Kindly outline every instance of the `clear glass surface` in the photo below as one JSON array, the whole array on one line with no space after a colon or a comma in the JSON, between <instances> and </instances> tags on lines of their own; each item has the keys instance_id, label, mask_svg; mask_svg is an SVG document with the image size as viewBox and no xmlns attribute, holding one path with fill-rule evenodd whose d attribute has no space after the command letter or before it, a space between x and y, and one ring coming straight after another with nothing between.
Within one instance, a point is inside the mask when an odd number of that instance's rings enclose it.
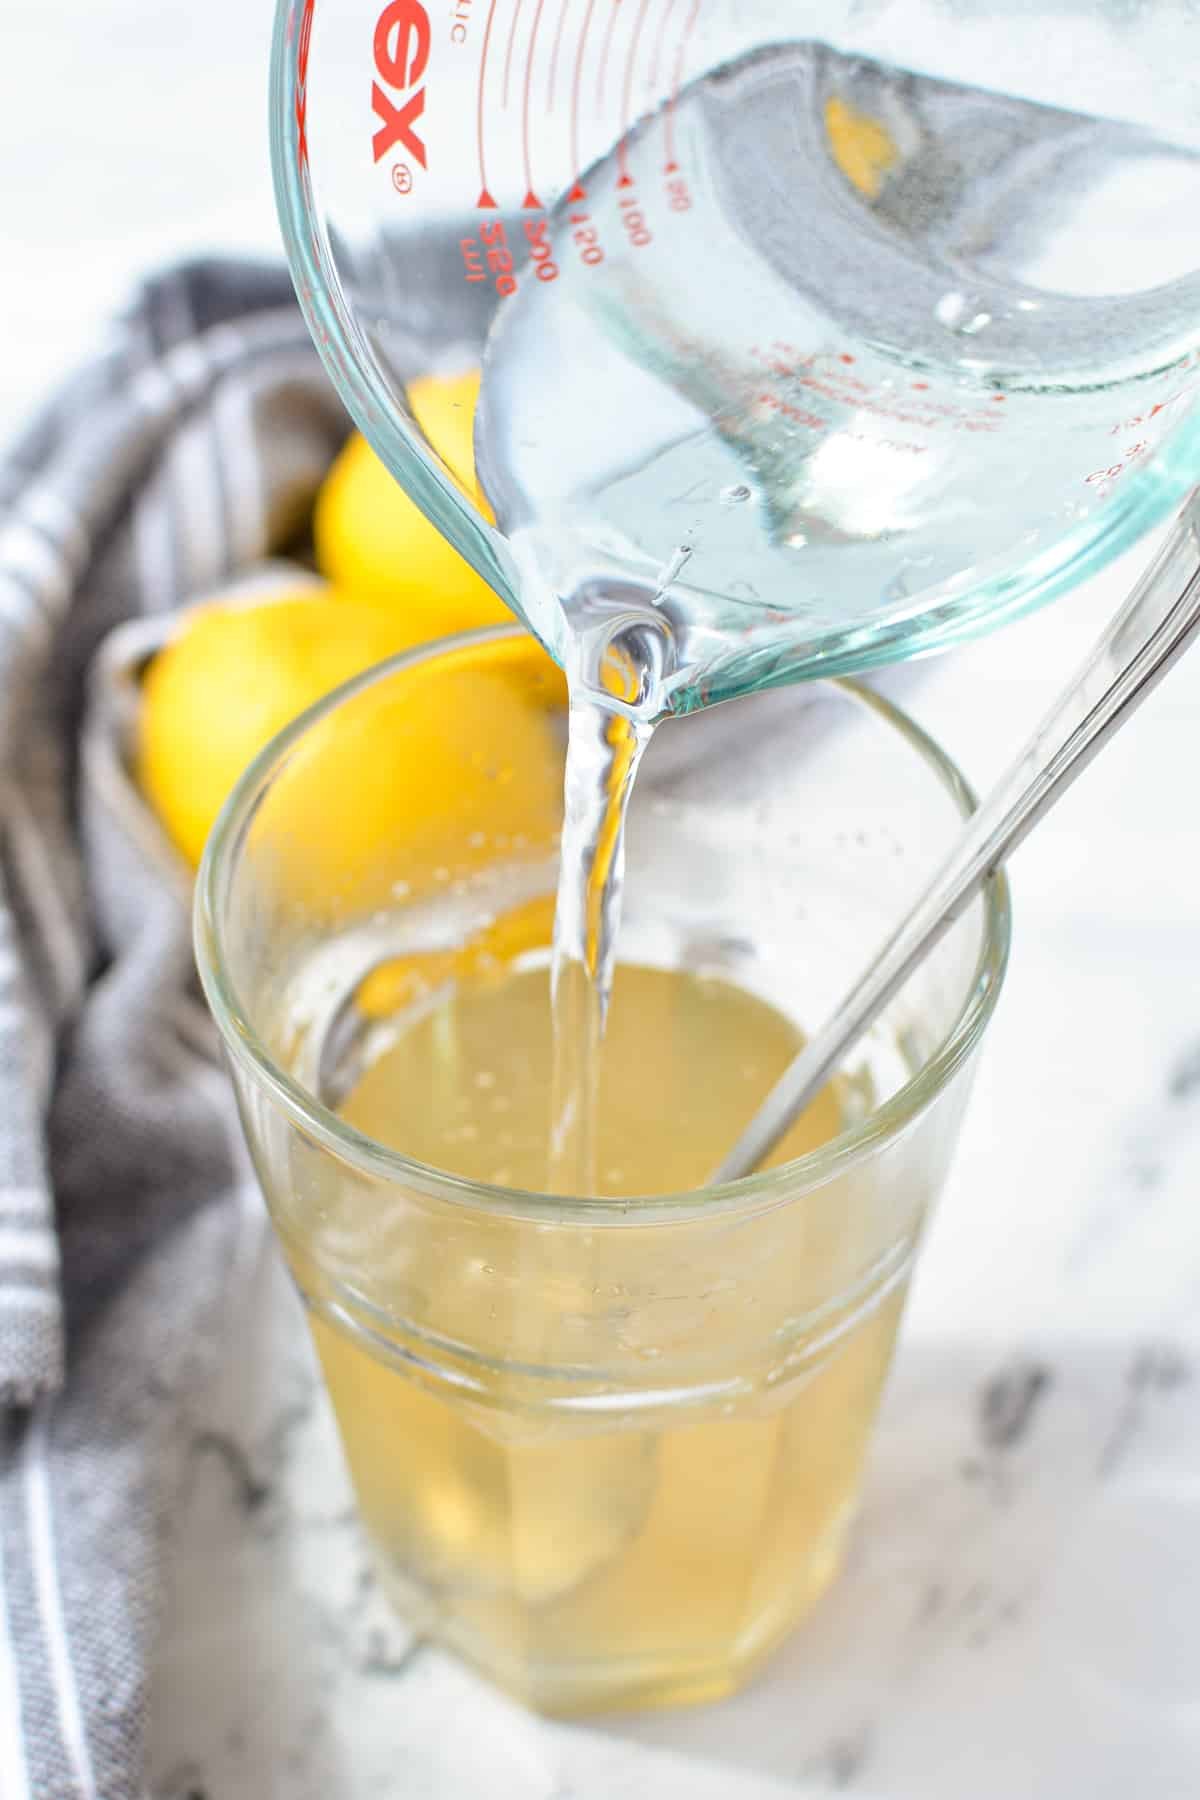
<instances>
[{"instance_id":1,"label":"clear glass surface","mask_svg":"<svg viewBox=\"0 0 1200 1800\"><path fill-rule=\"evenodd\" d=\"M410 1618L534 1706L564 1712L710 1698L732 1688L804 1616L835 1572L846 1540L870 1429L927 1215L946 1174L981 1037L997 997L1008 947L1008 893L994 878L840 1073L811 1147L781 1166L724 1188L568 1199L449 1173L408 1153L386 1110L368 1135L361 1095L410 1032L429 1050L406 1064L422 1110L480 1101L466 1040L469 1004L492 1007L486 1094L511 1076L522 981L545 965L559 821L564 693L553 667L515 631L477 633L362 676L293 726L247 773L214 834L197 887L197 945L203 983L222 1032L244 1125L285 1255L303 1295L382 1581ZM730 1093L714 1079L698 1094L638 1046L662 1041L679 1048L683 1066L716 1067L700 1037L705 1018L746 1018L746 1006L800 1031L820 1022L943 853L972 801L953 767L921 732L877 696L840 683L817 682L665 725L652 743L632 805L621 966L687 977L735 1015L677 1007L655 1041L645 998L619 1029L641 1131L683 1168L693 1134L724 1110Z\"/></svg>"},{"instance_id":2,"label":"clear glass surface","mask_svg":"<svg viewBox=\"0 0 1200 1800\"><path fill-rule=\"evenodd\" d=\"M272 154L284 235L302 303L326 362L353 415L402 484L562 661L572 625L651 608L665 634L673 711L745 690L924 653L1032 605L1106 560L1162 514L1200 474L1194 400L1200 327L1197 17L1181 0L1059 0L1040 6L952 0L762 4L760 0L498 0L434 15L418 0L281 0L272 81ZM414 374L482 364L475 453L495 524L421 433L406 396Z\"/></svg>"}]
</instances>

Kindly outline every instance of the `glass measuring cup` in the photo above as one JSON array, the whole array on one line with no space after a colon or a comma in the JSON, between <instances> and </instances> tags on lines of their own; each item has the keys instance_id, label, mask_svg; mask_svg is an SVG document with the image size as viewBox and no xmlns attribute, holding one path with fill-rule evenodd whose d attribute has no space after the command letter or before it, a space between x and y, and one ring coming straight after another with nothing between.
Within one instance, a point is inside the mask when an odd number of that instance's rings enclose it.
<instances>
[{"instance_id":1,"label":"glass measuring cup","mask_svg":"<svg viewBox=\"0 0 1200 1800\"><path fill-rule=\"evenodd\" d=\"M421 1014L437 983L491 981L478 944L545 956L546 940L514 930L551 891L561 780L563 687L515 626L429 647L360 677L291 726L244 776L209 845L197 890L197 954L272 1217L308 1311L381 1579L406 1615L529 1702L555 1712L697 1700L730 1691L815 1603L842 1557L866 1447L922 1231L952 1154L977 1054L1002 983L1010 931L1006 882L995 876L891 1008L879 1033L847 1067L832 1135L786 1166L709 1191L574 1200L446 1173L422 1161L385 1111L373 1135L353 1103L407 1031L419 1034L418 1111L457 1110L476 1088L463 1013ZM702 972L804 1024L821 1017L887 921L897 889L916 887L959 829L971 798L951 763L894 708L849 686L825 683L716 711L657 735L634 799L623 953L644 967ZM688 1097L639 1061L644 1128L680 1156L688 1134L663 1096ZM506 1158L496 1070L521 1058L502 1022L476 1122ZM691 1119L721 1110L725 1090L694 1095ZM691 1041L706 1031L685 1007L675 1029ZM634 1009L632 1051L650 1023ZM501 975L502 1021L516 989Z\"/></svg>"},{"instance_id":2,"label":"glass measuring cup","mask_svg":"<svg viewBox=\"0 0 1200 1800\"><path fill-rule=\"evenodd\" d=\"M1200 471L1194 404L1200 312L1196 20L1174 1L1062 0L1047 6L909 0L769 5L741 0L459 0L440 15L414 0L281 0L273 59L272 144L281 218L298 291L322 353L350 411L404 487L562 661L575 639L642 615L662 634L666 706L677 711L751 687L923 653L1033 604L1106 559L1165 511ZM483 363L476 457L495 523L424 438L406 402L406 381L429 366L435 342L443 365Z\"/></svg>"}]
</instances>

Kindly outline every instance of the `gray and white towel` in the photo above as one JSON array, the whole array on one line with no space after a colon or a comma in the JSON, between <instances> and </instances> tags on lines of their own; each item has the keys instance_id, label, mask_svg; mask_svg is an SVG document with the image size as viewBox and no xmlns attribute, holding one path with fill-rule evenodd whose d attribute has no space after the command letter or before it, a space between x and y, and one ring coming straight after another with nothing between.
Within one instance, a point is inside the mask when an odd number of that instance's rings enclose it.
<instances>
[{"instance_id":1,"label":"gray and white towel","mask_svg":"<svg viewBox=\"0 0 1200 1800\"><path fill-rule=\"evenodd\" d=\"M346 427L280 268L204 262L151 279L116 326L107 345L44 409L0 464L0 1398L0 1795L5 1800L129 1800L143 1792L143 1719L163 1528L181 1468L178 1420L186 1391L207 1366L218 1337L238 1200L250 1181L213 1033L193 983L189 881L147 815L129 805L106 686L88 681L98 647L121 621L168 612L294 542Z\"/></svg>"}]
</instances>

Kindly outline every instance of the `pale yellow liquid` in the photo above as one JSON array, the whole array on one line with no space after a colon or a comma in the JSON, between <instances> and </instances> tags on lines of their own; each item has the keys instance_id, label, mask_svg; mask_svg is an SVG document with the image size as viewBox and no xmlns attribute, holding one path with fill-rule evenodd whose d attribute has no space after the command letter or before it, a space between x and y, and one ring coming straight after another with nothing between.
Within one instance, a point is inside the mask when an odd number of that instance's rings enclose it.
<instances>
[{"instance_id":1,"label":"pale yellow liquid","mask_svg":"<svg viewBox=\"0 0 1200 1800\"><path fill-rule=\"evenodd\" d=\"M548 1231L531 1222L469 1228L396 1256L395 1320L373 1340L313 1312L314 1331L367 1528L398 1602L527 1701L553 1711L706 1698L729 1690L814 1602L835 1570L903 1296L903 1279L843 1303L841 1212L805 1218L800 1205L706 1243L692 1281L679 1284L678 1241L669 1225ZM798 1033L775 1009L723 981L623 966L617 974L600 1078L596 1136L600 1189L615 1196L661 1194L700 1185L800 1044ZM468 1177L537 1191L544 1183L552 1057L546 973L540 970L463 988L406 1032L362 1077L341 1110L354 1126L411 1156ZM844 1124L838 1093L826 1090L781 1146L777 1160L789 1160L835 1136ZM791 1295L814 1316L782 1347L763 1341ZM587 1385L590 1407L572 1411L574 1366L612 1368L611 1391ZM676 1291L655 1284L670 1255ZM726 1384L709 1399L704 1380Z\"/></svg>"}]
</instances>

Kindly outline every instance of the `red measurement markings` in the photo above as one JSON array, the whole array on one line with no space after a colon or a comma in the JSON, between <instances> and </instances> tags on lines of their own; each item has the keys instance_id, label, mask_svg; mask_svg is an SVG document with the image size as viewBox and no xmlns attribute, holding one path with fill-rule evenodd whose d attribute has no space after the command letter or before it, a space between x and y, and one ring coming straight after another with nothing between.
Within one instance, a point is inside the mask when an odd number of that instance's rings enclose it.
<instances>
[{"instance_id":1,"label":"red measurement markings","mask_svg":"<svg viewBox=\"0 0 1200 1800\"><path fill-rule=\"evenodd\" d=\"M807 354L781 340L775 340L768 350L753 345L749 352L770 376L787 382L791 395L800 388L817 397L884 419L922 429L994 434L1004 429L1005 416L977 407L970 411L951 402L920 398L911 401L891 391L878 392L851 370L856 359L848 353ZM911 391L927 394L928 383L911 383Z\"/></svg>"},{"instance_id":2,"label":"red measurement markings","mask_svg":"<svg viewBox=\"0 0 1200 1800\"><path fill-rule=\"evenodd\" d=\"M524 232L529 245L530 256L536 278L544 282L551 282L557 278L559 271L554 261L547 233L547 220L543 217L524 221Z\"/></svg>"},{"instance_id":3,"label":"red measurement markings","mask_svg":"<svg viewBox=\"0 0 1200 1800\"><path fill-rule=\"evenodd\" d=\"M1106 468L1091 472L1084 479L1086 485L1105 487L1123 473L1127 466L1145 454L1151 447L1148 440L1143 439L1123 448L1122 459Z\"/></svg>"},{"instance_id":4,"label":"red measurement markings","mask_svg":"<svg viewBox=\"0 0 1200 1800\"><path fill-rule=\"evenodd\" d=\"M1163 401L1157 402L1144 412L1135 415L1114 425L1110 431L1109 436L1118 436L1134 428L1149 423L1184 395L1186 390L1181 389Z\"/></svg>"},{"instance_id":5,"label":"red measurement markings","mask_svg":"<svg viewBox=\"0 0 1200 1800\"><path fill-rule=\"evenodd\" d=\"M307 75L315 0L305 0L300 26L296 63L296 79L294 109L297 149L297 162L303 180L308 174L307 115ZM294 9L288 16L288 45L294 41Z\"/></svg>"},{"instance_id":6,"label":"red measurement markings","mask_svg":"<svg viewBox=\"0 0 1200 1800\"><path fill-rule=\"evenodd\" d=\"M618 150L618 163L622 179L628 179L627 156L627 143L631 123L632 89L639 42L650 0L640 0L626 61L622 97L622 135Z\"/></svg>"},{"instance_id":7,"label":"red measurement markings","mask_svg":"<svg viewBox=\"0 0 1200 1800\"><path fill-rule=\"evenodd\" d=\"M526 60L522 104L522 141L525 181L525 194L523 205L525 209L541 210L541 203L535 191L532 174L530 143L530 106L533 71L537 40L545 0L537 0Z\"/></svg>"},{"instance_id":8,"label":"red measurement markings","mask_svg":"<svg viewBox=\"0 0 1200 1800\"><path fill-rule=\"evenodd\" d=\"M659 65L664 45L666 29L675 0L667 0L660 18L656 35L648 75L648 86L653 89L657 85Z\"/></svg>"},{"instance_id":9,"label":"red measurement markings","mask_svg":"<svg viewBox=\"0 0 1200 1800\"><path fill-rule=\"evenodd\" d=\"M674 127L676 106L683 81L687 46L696 23L702 0L693 0L677 47L670 96L666 108L664 124L664 140L666 152L665 172L670 176L679 170L675 154Z\"/></svg>"},{"instance_id":10,"label":"red measurement markings","mask_svg":"<svg viewBox=\"0 0 1200 1800\"><path fill-rule=\"evenodd\" d=\"M596 89L596 113L603 113L606 72L608 60L617 20L620 12L621 0L610 0L610 11L607 28L603 40L597 72Z\"/></svg>"},{"instance_id":11,"label":"red measurement markings","mask_svg":"<svg viewBox=\"0 0 1200 1800\"><path fill-rule=\"evenodd\" d=\"M549 63L546 104L547 112L553 112L555 100L555 89L559 57L570 0L562 0Z\"/></svg>"},{"instance_id":12,"label":"red measurement markings","mask_svg":"<svg viewBox=\"0 0 1200 1800\"><path fill-rule=\"evenodd\" d=\"M480 59L477 100L477 142L480 179L480 191L477 206L482 209L494 208L496 203L489 190L486 171L484 132L484 103L487 61L497 0L489 0L489 4Z\"/></svg>"},{"instance_id":13,"label":"red measurement markings","mask_svg":"<svg viewBox=\"0 0 1200 1800\"><path fill-rule=\"evenodd\" d=\"M579 106L580 88L586 43L595 0L588 0L578 42L573 76L570 125L572 166L577 172L580 167L579 120ZM571 198L582 197L583 191L577 179L576 186L572 191Z\"/></svg>"},{"instance_id":14,"label":"red measurement markings","mask_svg":"<svg viewBox=\"0 0 1200 1800\"><path fill-rule=\"evenodd\" d=\"M794 423L799 423L807 429L817 432L828 431L829 421L823 416L797 406L768 391L765 390L756 396L756 403L760 409L779 413Z\"/></svg>"},{"instance_id":15,"label":"red measurement markings","mask_svg":"<svg viewBox=\"0 0 1200 1800\"><path fill-rule=\"evenodd\" d=\"M469 282L492 280L499 295L506 296L515 292L517 285L513 257L508 245L506 226L501 218L481 220L478 239L467 237L460 239L460 252L463 258L465 279Z\"/></svg>"},{"instance_id":16,"label":"red measurement markings","mask_svg":"<svg viewBox=\"0 0 1200 1800\"><path fill-rule=\"evenodd\" d=\"M635 191L632 177L627 174L618 183L619 188L624 184L626 191L618 194L618 205L623 225L631 244L639 248L649 244L652 240L652 235L647 224Z\"/></svg>"},{"instance_id":17,"label":"red measurement markings","mask_svg":"<svg viewBox=\"0 0 1200 1800\"><path fill-rule=\"evenodd\" d=\"M503 81L502 104L506 109L509 103L510 81L513 52L516 35L523 4L523 0L516 0L506 49Z\"/></svg>"},{"instance_id":18,"label":"red measurement markings","mask_svg":"<svg viewBox=\"0 0 1200 1800\"><path fill-rule=\"evenodd\" d=\"M573 240L579 252L580 258L587 266L596 266L604 260L604 253L599 240L599 234L588 213L580 211L572 211L569 216Z\"/></svg>"}]
</instances>

